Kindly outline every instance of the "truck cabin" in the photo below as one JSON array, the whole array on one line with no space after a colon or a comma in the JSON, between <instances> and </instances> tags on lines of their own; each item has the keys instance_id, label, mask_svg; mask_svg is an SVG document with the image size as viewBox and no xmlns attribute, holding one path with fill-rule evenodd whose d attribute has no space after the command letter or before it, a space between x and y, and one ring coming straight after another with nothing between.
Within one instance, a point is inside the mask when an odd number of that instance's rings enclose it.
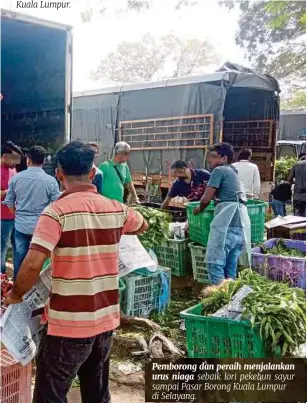
<instances>
[{"instance_id":1,"label":"truck cabin","mask_svg":"<svg viewBox=\"0 0 307 403\"><path fill-rule=\"evenodd\" d=\"M300 140L281 140L277 142L276 149L276 157L277 159L286 158L291 158L298 159L299 155L303 153L306 153L306 141Z\"/></svg>"}]
</instances>

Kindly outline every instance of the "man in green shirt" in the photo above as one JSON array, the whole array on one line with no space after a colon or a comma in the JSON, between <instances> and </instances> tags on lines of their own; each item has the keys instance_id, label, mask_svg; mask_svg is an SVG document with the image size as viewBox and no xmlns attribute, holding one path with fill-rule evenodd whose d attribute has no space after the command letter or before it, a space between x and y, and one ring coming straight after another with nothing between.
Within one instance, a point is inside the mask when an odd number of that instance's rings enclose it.
<instances>
[{"instance_id":1,"label":"man in green shirt","mask_svg":"<svg viewBox=\"0 0 307 403\"><path fill-rule=\"evenodd\" d=\"M139 203L137 195L127 163L130 155L130 145L124 142L120 142L115 145L115 154L114 158L99 165L99 169L103 172L103 180L102 195L110 199L116 200L123 203L124 199L125 186L131 194L135 202Z\"/></svg>"}]
</instances>

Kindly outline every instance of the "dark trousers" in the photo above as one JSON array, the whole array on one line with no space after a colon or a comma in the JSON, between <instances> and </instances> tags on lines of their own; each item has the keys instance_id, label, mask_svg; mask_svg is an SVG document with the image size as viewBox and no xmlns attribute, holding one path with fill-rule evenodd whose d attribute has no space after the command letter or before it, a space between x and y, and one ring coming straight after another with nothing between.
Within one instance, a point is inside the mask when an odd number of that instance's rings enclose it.
<instances>
[{"instance_id":1,"label":"dark trousers","mask_svg":"<svg viewBox=\"0 0 307 403\"><path fill-rule=\"evenodd\" d=\"M294 200L293 203L294 211L294 215L297 216L306 217L306 201L298 201Z\"/></svg>"},{"instance_id":2,"label":"dark trousers","mask_svg":"<svg viewBox=\"0 0 307 403\"><path fill-rule=\"evenodd\" d=\"M48 336L45 328L40 344L37 359L37 370L33 403L67 403L67 395L76 376L78 375L80 382L80 387L82 403L111 403L109 388L109 356L111 348L112 336L112 332L106 332L90 338L78 339Z\"/></svg>"},{"instance_id":3,"label":"dark trousers","mask_svg":"<svg viewBox=\"0 0 307 403\"><path fill-rule=\"evenodd\" d=\"M20 232L15 229L15 247L16 249L14 263L14 279L16 279L18 273L22 263L28 252L32 238L32 234L25 234Z\"/></svg>"}]
</instances>

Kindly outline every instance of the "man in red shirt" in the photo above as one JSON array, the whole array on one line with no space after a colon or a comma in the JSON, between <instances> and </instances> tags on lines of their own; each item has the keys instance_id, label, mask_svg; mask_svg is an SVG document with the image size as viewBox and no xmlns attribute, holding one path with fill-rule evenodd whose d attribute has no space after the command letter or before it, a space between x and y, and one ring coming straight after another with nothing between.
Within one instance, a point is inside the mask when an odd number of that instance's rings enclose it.
<instances>
[{"instance_id":1,"label":"man in red shirt","mask_svg":"<svg viewBox=\"0 0 307 403\"><path fill-rule=\"evenodd\" d=\"M65 190L61 196L44 210L38 222L29 251L22 264L13 288L6 298L8 304L21 302L23 296L36 282L46 258L52 256L52 281L50 297L45 308L43 321L46 325L37 356L37 374L33 403L64 402L75 375L79 375L82 401L94 403L111 403L108 383L109 365L109 357L113 330L120 325L120 314L118 284L118 253L121 234L142 234L147 228L147 224L143 217L134 210L116 201L101 196L92 182L95 172L93 165L95 152L88 145L75 141L64 146L57 152L57 176Z\"/></svg>"},{"instance_id":2,"label":"man in red shirt","mask_svg":"<svg viewBox=\"0 0 307 403\"><path fill-rule=\"evenodd\" d=\"M13 250L13 258L15 246L13 229L14 231L14 214L10 211L8 207L2 204L2 202L5 198L8 189L8 185L10 180L16 173L15 166L19 164L21 159L22 154L20 149L15 144L8 140L1 148L1 273L6 273L6 259L8 247L10 242L11 242Z\"/></svg>"}]
</instances>

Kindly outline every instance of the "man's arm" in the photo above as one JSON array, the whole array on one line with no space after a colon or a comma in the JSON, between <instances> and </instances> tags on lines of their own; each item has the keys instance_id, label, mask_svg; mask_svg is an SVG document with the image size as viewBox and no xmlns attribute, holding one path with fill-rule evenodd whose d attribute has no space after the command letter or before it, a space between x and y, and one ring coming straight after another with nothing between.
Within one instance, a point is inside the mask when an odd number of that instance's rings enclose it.
<instances>
[{"instance_id":1,"label":"man's arm","mask_svg":"<svg viewBox=\"0 0 307 403\"><path fill-rule=\"evenodd\" d=\"M291 170L289 175L288 180L290 184L291 185L292 185L295 178L295 166L293 166Z\"/></svg>"},{"instance_id":2,"label":"man's arm","mask_svg":"<svg viewBox=\"0 0 307 403\"><path fill-rule=\"evenodd\" d=\"M261 180L258 166L255 166L255 169L253 179L253 187L254 195L257 199L258 198L260 197L261 187Z\"/></svg>"},{"instance_id":3,"label":"man's arm","mask_svg":"<svg viewBox=\"0 0 307 403\"><path fill-rule=\"evenodd\" d=\"M206 208L214 198L216 193L216 188L208 186L205 191L205 192L200 201L200 206L194 209L194 214L196 215L205 210Z\"/></svg>"},{"instance_id":4,"label":"man's arm","mask_svg":"<svg viewBox=\"0 0 307 403\"><path fill-rule=\"evenodd\" d=\"M14 182L12 179L9 184L9 188L6 192L5 200L4 198L3 204L5 204L13 214L15 213L15 209L16 195L14 189Z\"/></svg>"},{"instance_id":5,"label":"man's arm","mask_svg":"<svg viewBox=\"0 0 307 403\"><path fill-rule=\"evenodd\" d=\"M133 198L136 203L140 202L139 201L138 196L136 190L132 181L128 183L126 184L128 185L126 185L129 192L130 193L131 193Z\"/></svg>"},{"instance_id":6,"label":"man's arm","mask_svg":"<svg viewBox=\"0 0 307 403\"><path fill-rule=\"evenodd\" d=\"M201 199L200 201L200 205L199 207L194 209L194 214L198 214L204 210L209 204L212 199L214 199L216 192L216 190L220 187L222 182L223 174L219 168L215 168L213 171L204 194Z\"/></svg>"},{"instance_id":7,"label":"man's arm","mask_svg":"<svg viewBox=\"0 0 307 403\"><path fill-rule=\"evenodd\" d=\"M161 206L161 209L166 209L169 205L172 199L173 198L168 195L163 202Z\"/></svg>"},{"instance_id":8,"label":"man's arm","mask_svg":"<svg viewBox=\"0 0 307 403\"><path fill-rule=\"evenodd\" d=\"M148 228L148 224L147 222L141 214L137 212L132 208L125 206L126 212L126 217L122 233L126 235L137 235L141 234L147 230Z\"/></svg>"},{"instance_id":9,"label":"man's arm","mask_svg":"<svg viewBox=\"0 0 307 403\"><path fill-rule=\"evenodd\" d=\"M22 298L33 286L37 281L44 263L47 257L44 253L37 250L32 250L30 249L22 263L22 264L18 273L16 281L10 293L6 294L6 304L8 305L22 302Z\"/></svg>"},{"instance_id":10,"label":"man's arm","mask_svg":"<svg viewBox=\"0 0 307 403\"><path fill-rule=\"evenodd\" d=\"M51 206L48 206L41 216L36 227L29 250L22 264L11 292L6 295L6 304L13 304L21 302L24 294L30 290L36 283L46 258L50 256L51 253L58 243L61 236L61 227L58 216Z\"/></svg>"},{"instance_id":11,"label":"man's arm","mask_svg":"<svg viewBox=\"0 0 307 403\"><path fill-rule=\"evenodd\" d=\"M176 180L169 191L167 196L164 201L161 207L161 209L164 209L168 207L172 199L180 195L180 181L178 180Z\"/></svg>"},{"instance_id":12,"label":"man's arm","mask_svg":"<svg viewBox=\"0 0 307 403\"><path fill-rule=\"evenodd\" d=\"M5 198L7 193L7 190L1 190L1 200L2 202Z\"/></svg>"},{"instance_id":13,"label":"man's arm","mask_svg":"<svg viewBox=\"0 0 307 403\"><path fill-rule=\"evenodd\" d=\"M57 182L55 178L51 185L51 189L49 198L50 202L53 202L57 200L61 194L58 183Z\"/></svg>"}]
</instances>

